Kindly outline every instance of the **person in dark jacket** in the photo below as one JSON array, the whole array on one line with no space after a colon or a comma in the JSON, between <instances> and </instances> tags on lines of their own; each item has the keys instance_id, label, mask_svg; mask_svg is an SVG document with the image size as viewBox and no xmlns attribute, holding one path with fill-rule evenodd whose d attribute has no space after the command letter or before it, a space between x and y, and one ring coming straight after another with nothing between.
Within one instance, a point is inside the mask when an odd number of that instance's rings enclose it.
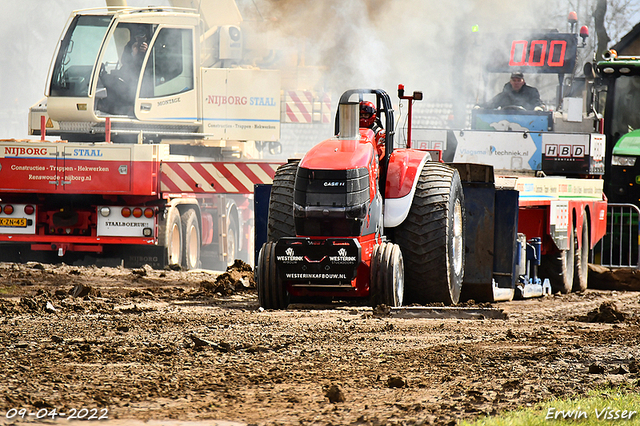
<instances>
[{"instance_id":1,"label":"person in dark jacket","mask_svg":"<svg viewBox=\"0 0 640 426\"><path fill-rule=\"evenodd\" d=\"M377 152L380 157L384 156L385 148L385 142L386 134L376 113L376 107L371 101L360 101L359 124L360 128L369 128L374 132Z\"/></svg>"},{"instance_id":2,"label":"person in dark jacket","mask_svg":"<svg viewBox=\"0 0 640 426\"><path fill-rule=\"evenodd\" d=\"M510 81L505 84L502 92L497 95L490 101L484 105L484 108L494 109L512 107L521 107L527 110L532 110L543 111L543 105L538 90L534 87L527 85L524 79L523 73L519 72L515 72L511 74Z\"/></svg>"},{"instance_id":3,"label":"person in dark jacket","mask_svg":"<svg viewBox=\"0 0 640 426\"><path fill-rule=\"evenodd\" d=\"M138 82L143 61L148 47L146 30L142 28L137 30L126 45L124 47L120 63L120 67L110 73L101 70L100 75L101 80L107 90L107 97L100 100L98 108L102 111L110 114L134 116L133 110Z\"/></svg>"}]
</instances>

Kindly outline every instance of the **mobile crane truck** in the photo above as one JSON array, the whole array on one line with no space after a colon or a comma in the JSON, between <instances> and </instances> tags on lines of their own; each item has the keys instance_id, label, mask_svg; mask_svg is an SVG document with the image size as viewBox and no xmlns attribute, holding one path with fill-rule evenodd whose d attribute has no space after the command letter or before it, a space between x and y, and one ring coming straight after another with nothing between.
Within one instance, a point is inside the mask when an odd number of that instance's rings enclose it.
<instances>
[{"instance_id":1,"label":"mobile crane truck","mask_svg":"<svg viewBox=\"0 0 640 426\"><path fill-rule=\"evenodd\" d=\"M275 152L280 134L282 81L279 70L258 68L264 58L268 62L269 50L246 34L251 34L233 0L210 2L174 0L171 7L128 8L125 1L107 1L107 8L73 11L60 39L50 69L45 98L30 109L30 134L40 135L40 140L0 140L0 240L2 255L6 260L55 259L71 262L89 256L116 258L127 266L147 264L159 268L175 263L185 268L229 266L238 257L252 264L253 240L252 192L255 184L270 182L280 162L261 161L258 147L272 147ZM127 64L131 65L134 50L138 68L125 72ZM47 136L59 136L61 141L47 141Z\"/></svg>"}]
</instances>

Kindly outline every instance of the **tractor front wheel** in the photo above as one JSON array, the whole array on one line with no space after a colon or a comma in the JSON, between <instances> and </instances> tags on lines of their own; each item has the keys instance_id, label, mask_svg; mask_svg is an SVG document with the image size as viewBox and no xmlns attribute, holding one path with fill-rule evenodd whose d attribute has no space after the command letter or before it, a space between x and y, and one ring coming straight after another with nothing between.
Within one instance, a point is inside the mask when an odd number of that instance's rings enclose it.
<instances>
[{"instance_id":1,"label":"tractor front wheel","mask_svg":"<svg viewBox=\"0 0 640 426\"><path fill-rule=\"evenodd\" d=\"M258 262L256 270L258 298L260 306L266 309L286 309L290 302L290 296L278 274L275 258L275 242L267 242L262 247L259 253Z\"/></svg>"},{"instance_id":2,"label":"tractor front wheel","mask_svg":"<svg viewBox=\"0 0 640 426\"><path fill-rule=\"evenodd\" d=\"M370 295L371 303L373 307L383 304L390 307L398 307L402 306L404 295L404 264L400 248L397 244L387 243L383 243L374 247L371 263L370 282Z\"/></svg>"}]
</instances>

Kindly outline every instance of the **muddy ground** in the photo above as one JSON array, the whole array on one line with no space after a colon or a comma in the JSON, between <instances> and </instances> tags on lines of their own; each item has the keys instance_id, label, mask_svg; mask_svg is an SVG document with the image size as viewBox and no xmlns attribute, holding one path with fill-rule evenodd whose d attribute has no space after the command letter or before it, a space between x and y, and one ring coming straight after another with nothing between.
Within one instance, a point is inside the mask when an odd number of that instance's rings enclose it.
<instances>
[{"instance_id":1,"label":"muddy ground","mask_svg":"<svg viewBox=\"0 0 640 426\"><path fill-rule=\"evenodd\" d=\"M296 305L285 311L260 310L251 272L238 270L220 280L218 273L82 267L33 263L22 265L3 263L0 272L0 424L15 422L15 410L67 413L85 408L98 416L106 413L110 419L160 419L199 420L220 419L251 424L379 425L384 424L451 424L568 395L578 395L604 385L640 388L640 293L591 289L582 294L554 295L540 299L493 304L506 315L506 319L406 318L354 304Z\"/></svg>"}]
</instances>

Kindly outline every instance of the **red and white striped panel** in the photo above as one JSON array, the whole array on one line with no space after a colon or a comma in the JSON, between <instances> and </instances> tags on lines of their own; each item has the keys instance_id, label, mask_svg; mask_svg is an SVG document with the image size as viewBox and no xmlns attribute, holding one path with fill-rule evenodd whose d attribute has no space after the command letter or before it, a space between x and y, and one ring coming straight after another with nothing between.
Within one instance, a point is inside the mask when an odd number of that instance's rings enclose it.
<instances>
[{"instance_id":1,"label":"red and white striped panel","mask_svg":"<svg viewBox=\"0 0 640 426\"><path fill-rule=\"evenodd\" d=\"M312 91L286 91L285 94L286 122L297 123L313 123L313 103L314 99Z\"/></svg>"},{"instance_id":2,"label":"red and white striped panel","mask_svg":"<svg viewBox=\"0 0 640 426\"><path fill-rule=\"evenodd\" d=\"M331 101L331 97L329 93L325 93L322 95L321 108L321 122L325 124L327 123L331 123L331 108L332 106Z\"/></svg>"},{"instance_id":3,"label":"red and white striped panel","mask_svg":"<svg viewBox=\"0 0 640 426\"><path fill-rule=\"evenodd\" d=\"M254 192L254 184L271 184L277 168L283 163L257 162L212 162L208 163L202 162L166 162L161 164L161 191L173 193L219 193L242 194Z\"/></svg>"}]
</instances>

